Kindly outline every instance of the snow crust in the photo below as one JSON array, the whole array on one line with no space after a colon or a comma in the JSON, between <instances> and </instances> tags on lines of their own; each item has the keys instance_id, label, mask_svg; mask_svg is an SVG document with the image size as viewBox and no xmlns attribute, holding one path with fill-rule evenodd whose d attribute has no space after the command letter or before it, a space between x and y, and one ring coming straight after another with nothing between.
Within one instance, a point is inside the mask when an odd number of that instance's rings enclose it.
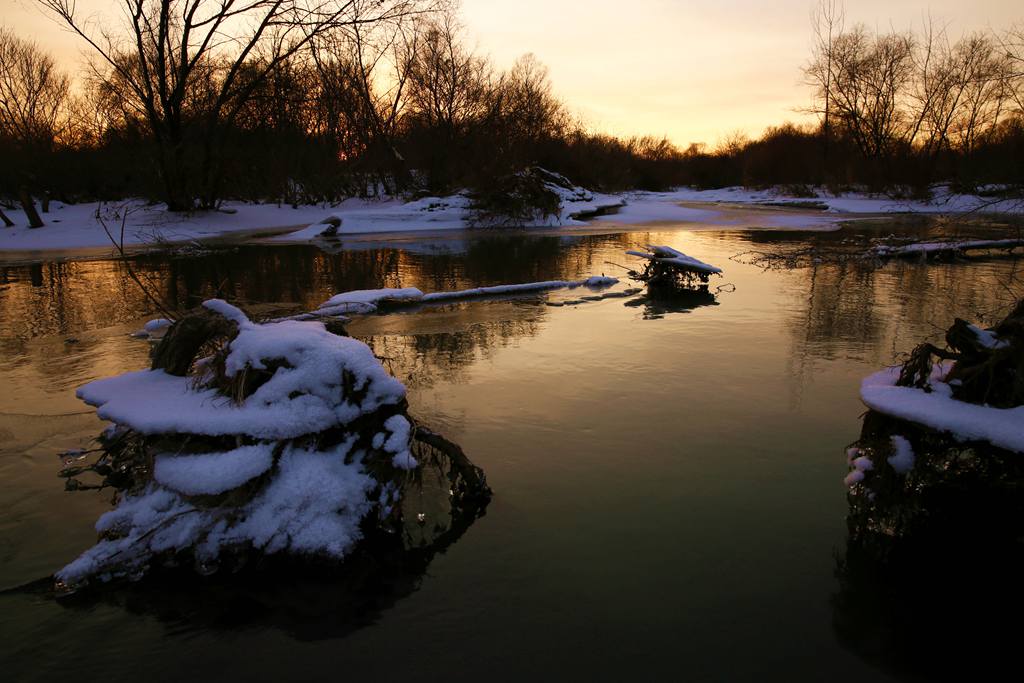
<instances>
[{"instance_id":1,"label":"snow crust","mask_svg":"<svg viewBox=\"0 0 1024 683\"><path fill-rule=\"evenodd\" d=\"M945 365L937 365L930 381L931 393L917 388L895 386L899 375L899 367L888 368L864 379L861 388L861 399L868 407L883 414L921 424L951 435L959 441L983 441L1011 451L1024 452L1024 406L1007 409L972 404L956 400L952 396L952 388L942 380L947 369Z\"/></svg>"}]
</instances>

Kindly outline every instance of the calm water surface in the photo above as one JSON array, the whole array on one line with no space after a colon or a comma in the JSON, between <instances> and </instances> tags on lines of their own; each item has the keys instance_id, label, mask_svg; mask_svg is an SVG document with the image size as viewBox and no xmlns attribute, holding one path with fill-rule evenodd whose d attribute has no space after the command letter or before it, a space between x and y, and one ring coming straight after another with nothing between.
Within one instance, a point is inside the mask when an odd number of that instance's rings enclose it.
<instances>
[{"instance_id":1,"label":"calm water surface","mask_svg":"<svg viewBox=\"0 0 1024 683\"><path fill-rule=\"evenodd\" d=\"M323 579L268 588L258 599L201 583L194 592L141 586L82 603L58 603L37 583L94 542L94 519L109 507L110 492L64 493L56 452L87 445L103 425L72 393L88 380L146 366L149 346L126 336L155 314L119 263L98 259L0 267L0 587L0 643L0 666L6 680L48 680L61 677L164 680L211 676L263 680L370 676L385 680L484 679L913 680L936 673L934 665L882 652L883 626L865 620L861 639L848 638L860 617L837 606L836 556L845 546L844 447L860 433L859 380L925 338L938 339L953 316L997 315L1018 262L1006 259L931 266L899 262L871 272L844 265L772 273L728 260L770 239L805 241L798 233L691 232L661 225L654 230L579 236L502 233L440 243L416 240L393 246L366 244L331 255L311 247L247 247L197 256L140 256L133 265L160 295L184 307L217 295L265 313L311 308L339 290L412 285L425 291L617 273L625 249L646 243L669 244L727 269L718 297L650 300L643 296L558 306L579 291L474 303L356 320L348 331L371 344L409 388L413 415L457 441L486 472L495 494L485 516L422 571L368 603Z\"/></svg>"}]
</instances>

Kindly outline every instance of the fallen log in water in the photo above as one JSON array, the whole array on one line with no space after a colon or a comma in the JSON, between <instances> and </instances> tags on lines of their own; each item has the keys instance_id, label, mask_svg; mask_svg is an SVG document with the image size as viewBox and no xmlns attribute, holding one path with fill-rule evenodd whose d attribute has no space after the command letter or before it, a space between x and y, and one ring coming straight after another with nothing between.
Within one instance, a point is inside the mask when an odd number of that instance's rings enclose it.
<instances>
[{"instance_id":1,"label":"fallen log in water","mask_svg":"<svg viewBox=\"0 0 1024 683\"><path fill-rule=\"evenodd\" d=\"M1004 239L1002 240L957 240L926 242L919 242L901 245L878 245L869 249L865 256L869 258L906 258L919 257L932 258L937 257L948 258L971 251L986 250L1002 250L1011 251L1016 248L1024 246L1024 239Z\"/></svg>"},{"instance_id":2,"label":"fallen log in water","mask_svg":"<svg viewBox=\"0 0 1024 683\"><path fill-rule=\"evenodd\" d=\"M389 288L369 290L356 290L340 293L320 305L316 311L295 316L291 319L302 320L343 316L349 314L365 314L430 304L446 304L457 301L503 297L511 297L560 289L572 289L583 288L598 291L618 283L618 279L601 275L573 281L546 281L488 286L460 290L425 293L417 288Z\"/></svg>"}]
</instances>

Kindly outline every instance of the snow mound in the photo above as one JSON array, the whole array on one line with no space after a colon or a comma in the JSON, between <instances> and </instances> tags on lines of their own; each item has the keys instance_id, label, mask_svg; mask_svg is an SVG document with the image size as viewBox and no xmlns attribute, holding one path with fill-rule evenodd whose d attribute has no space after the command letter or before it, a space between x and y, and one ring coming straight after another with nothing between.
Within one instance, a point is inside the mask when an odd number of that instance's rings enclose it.
<instances>
[{"instance_id":1,"label":"snow mound","mask_svg":"<svg viewBox=\"0 0 1024 683\"><path fill-rule=\"evenodd\" d=\"M209 436L240 435L263 439L289 439L342 426L385 405L398 405L405 398L405 386L388 374L368 347L361 341L332 334L316 321L287 321L257 325L250 322L238 309L214 300L205 305L239 323L240 331L228 347L223 369L229 379L245 374L270 373L270 377L240 403L232 401L207 382L198 384L191 378L171 375L161 370L138 371L92 382L78 388L77 397L96 408L98 416L148 435L164 433L197 434ZM357 404L350 400L349 393L360 392L364 398Z\"/></svg>"},{"instance_id":2,"label":"snow mound","mask_svg":"<svg viewBox=\"0 0 1024 683\"><path fill-rule=\"evenodd\" d=\"M221 551L247 545L267 554L286 552L342 558L362 536L360 522L377 505L371 493L379 484L364 471L361 460L345 463L350 441L322 452L286 446L270 483L243 507L202 508L156 481L139 494L124 497L116 508L100 517L95 527L103 539L57 573L57 580L70 587L92 576L104 581L120 576L139 577L154 556L173 552L192 551L200 574L214 570Z\"/></svg>"}]
</instances>

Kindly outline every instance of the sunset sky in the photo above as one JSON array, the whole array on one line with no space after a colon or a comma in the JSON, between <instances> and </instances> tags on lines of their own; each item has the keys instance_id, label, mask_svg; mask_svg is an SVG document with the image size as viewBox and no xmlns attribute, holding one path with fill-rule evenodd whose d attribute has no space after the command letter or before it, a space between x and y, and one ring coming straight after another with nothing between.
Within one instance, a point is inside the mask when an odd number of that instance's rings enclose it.
<instances>
[{"instance_id":1,"label":"sunset sky","mask_svg":"<svg viewBox=\"0 0 1024 683\"><path fill-rule=\"evenodd\" d=\"M802 118L796 110L807 104L809 95L799 71L808 57L811 43L810 15L814 0L724 0L715 3L678 0L633 0L629 3L580 0L463 0L461 14L470 42L505 68L519 55L531 51L548 66L557 92L592 128L623 135L640 134L666 135L681 146L697 141L713 144L736 130L755 135L769 125ZM955 38L964 33L989 28L1000 30L1024 19L1020 0L934 0L925 3L894 0L860 0L846 4L847 25L859 22L882 29L919 27L929 15ZM2 23L34 39L74 67L81 51L78 42L35 9L31 0L0 0ZM119 0L77 0L81 11L97 11L114 6Z\"/></svg>"}]
</instances>

